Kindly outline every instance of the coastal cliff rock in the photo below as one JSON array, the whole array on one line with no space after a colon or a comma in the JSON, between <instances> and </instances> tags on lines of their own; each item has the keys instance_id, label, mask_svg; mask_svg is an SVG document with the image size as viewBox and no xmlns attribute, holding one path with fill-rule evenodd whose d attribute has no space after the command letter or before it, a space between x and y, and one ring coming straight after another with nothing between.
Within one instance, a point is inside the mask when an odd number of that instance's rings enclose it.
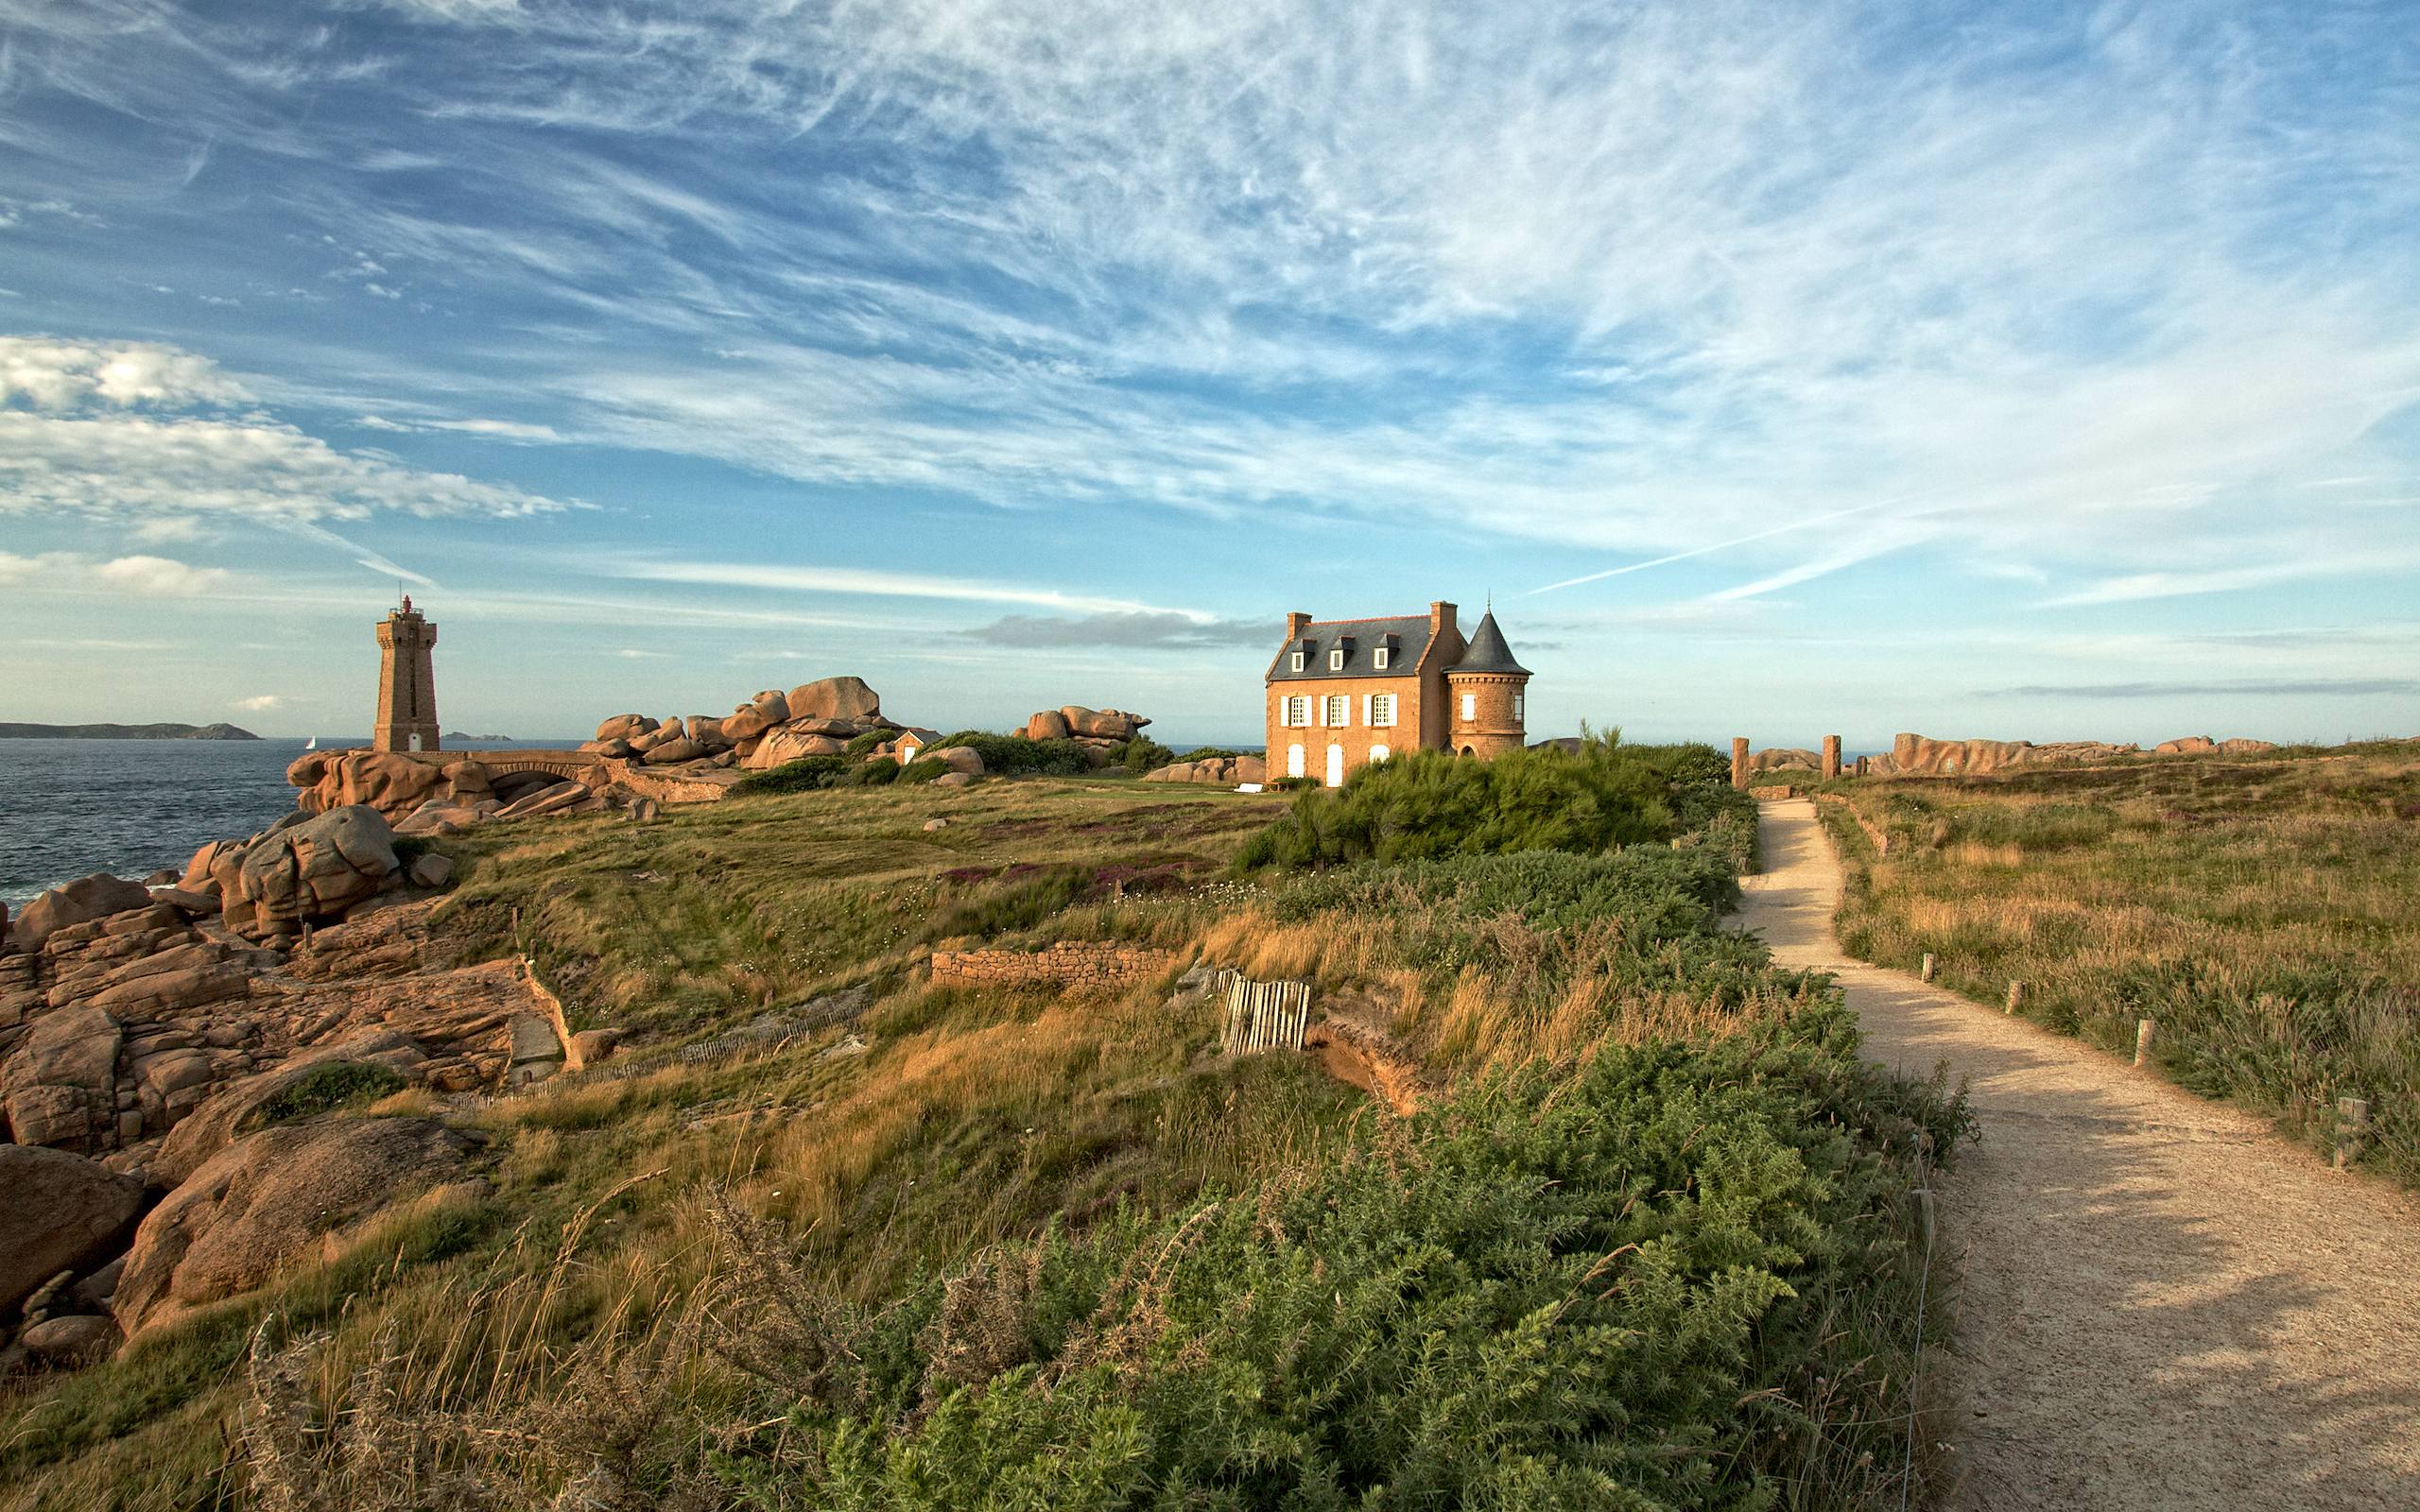
<instances>
[{"instance_id":1,"label":"coastal cliff rock","mask_svg":"<svg viewBox=\"0 0 2420 1512\"><path fill-rule=\"evenodd\" d=\"M1820 770L1821 758L1816 751L1799 747L1772 747L1756 751L1750 757L1749 769L1754 773L1788 768L1803 767L1811 770Z\"/></svg>"},{"instance_id":2,"label":"coastal cliff rock","mask_svg":"<svg viewBox=\"0 0 2420 1512\"><path fill-rule=\"evenodd\" d=\"M115 1249L141 1211L143 1183L110 1171L95 1160L56 1149L0 1143L0 1229L9 1237L0 1247L0 1314L10 1313L60 1271L82 1271Z\"/></svg>"},{"instance_id":3,"label":"coastal cliff rock","mask_svg":"<svg viewBox=\"0 0 2420 1512\"><path fill-rule=\"evenodd\" d=\"M392 821L407 816L429 799L439 797L474 800L490 795L489 775L477 763L466 759L440 766L400 753L357 749L306 753L287 767L286 782L299 789L298 807L307 814L321 814L347 807L367 806Z\"/></svg>"},{"instance_id":4,"label":"coastal cliff rock","mask_svg":"<svg viewBox=\"0 0 2420 1512\"><path fill-rule=\"evenodd\" d=\"M202 1304L251 1290L341 1230L463 1172L470 1142L430 1120L414 1118L333 1119L260 1130L232 1144L203 1163L141 1223L111 1305L119 1325L130 1337Z\"/></svg>"},{"instance_id":5,"label":"coastal cliff rock","mask_svg":"<svg viewBox=\"0 0 2420 1512\"><path fill-rule=\"evenodd\" d=\"M30 954L41 950L45 940L60 929L97 919L128 909L142 908L150 902L149 893L140 883L124 880L106 873L96 873L43 893L24 907L9 935L16 949Z\"/></svg>"}]
</instances>

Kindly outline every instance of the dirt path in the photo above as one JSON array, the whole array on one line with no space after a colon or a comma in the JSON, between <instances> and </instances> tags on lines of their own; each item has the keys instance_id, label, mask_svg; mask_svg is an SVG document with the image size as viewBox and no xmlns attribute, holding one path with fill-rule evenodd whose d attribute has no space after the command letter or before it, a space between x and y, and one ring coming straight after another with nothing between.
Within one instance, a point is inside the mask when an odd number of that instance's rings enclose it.
<instances>
[{"instance_id":1,"label":"dirt path","mask_svg":"<svg viewBox=\"0 0 2420 1512\"><path fill-rule=\"evenodd\" d=\"M1769 873L1750 881L1744 925L1761 935L1784 962L1837 971L1861 1019L1869 1056L1921 1075L1942 1061L1968 1078L1983 1138L1941 1182L1945 1255L1962 1269L1954 1353L1933 1359L1951 1403L1951 1462L1963 1468L1953 1508L2420 1509L2420 1203L2380 1181L2337 1175L2250 1116L2189 1094L2109 1057L1893 971L1844 960L1831 936L1841 868L1806 799L1764 804L1760 826Z\"/></svg>"}]
</instances>

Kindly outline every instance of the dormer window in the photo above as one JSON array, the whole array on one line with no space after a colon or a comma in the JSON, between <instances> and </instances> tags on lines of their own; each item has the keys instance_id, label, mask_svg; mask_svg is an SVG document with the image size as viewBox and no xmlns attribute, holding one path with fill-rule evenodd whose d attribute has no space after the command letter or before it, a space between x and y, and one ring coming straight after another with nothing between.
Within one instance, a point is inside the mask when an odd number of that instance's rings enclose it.
<instances>
[{"instance_id":1,"label":"dormer window","mask_svg":"<svg viewBox=\"0 0 2420 1512\"><path fill-rule=\"evenodd\" d=\"M1305 653L1298 648L1290 654L1290 671L1299 672L1305 670Z\"/></svg>"},{"instance_id":2,"label":"dormer window","mask_svg":"<svg viewBox=\"0 0 2420 1512\"><path fill-rule=\"evenodd\" d=\"M1381 672L1389 669L1391 659L1391 651L1387 646L1381 645L1374 649L1374 669Z\"/></svg>"},{"instance_id":3,"label":"dormer window","mask_svg":"<svg viewBox=\"0 0 2420 1512\"><path fill-rule=\"evenodd\" d=\"M1340 671L1343 669L1346 653L1341 647L1331 650L1329 658L1329 671Z\"/></svg>"}]
</instances>

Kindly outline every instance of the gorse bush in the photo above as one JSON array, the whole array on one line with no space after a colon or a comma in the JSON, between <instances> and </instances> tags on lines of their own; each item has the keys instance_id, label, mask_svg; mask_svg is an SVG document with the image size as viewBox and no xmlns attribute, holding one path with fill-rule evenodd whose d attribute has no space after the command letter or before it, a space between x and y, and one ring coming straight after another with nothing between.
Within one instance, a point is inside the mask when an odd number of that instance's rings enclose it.
<instances>
[{"instance_id":1,"label":"gorse bush","mask_svg":"<svg viewBox=\"0 0 2420 1512\"><path fill-rule=\"evenodd\" d=\"M1673 837L1685 824L1700 826L1737 804L1726 782L1716 783L1697 747L1634 748L1592 736L1575 751L1554 747L1512 751L1484 762L1425 750L1358 769L1339 788L1304 793L1284 817L1247 846L1238 863L1247 868L1272 866L1292 868L1371 859L1392 861L1540 850L1586 852Z\"/></svg>"},{"instance_id":2,"label":"gorse bush","mask_svg":"<svg viewBox=\"0 0 2420 1512\"><path fill-rule=\"evenodd\" d=\"M930 748L961 747L974 749L982 760L986 773L1005 776L1030 775L1080 776L1092 770L1092 762L1085 747L1073 739L1032 740L1020 733L1001 734L965 729L936 741Z\"/></svg>"}]
</instances>

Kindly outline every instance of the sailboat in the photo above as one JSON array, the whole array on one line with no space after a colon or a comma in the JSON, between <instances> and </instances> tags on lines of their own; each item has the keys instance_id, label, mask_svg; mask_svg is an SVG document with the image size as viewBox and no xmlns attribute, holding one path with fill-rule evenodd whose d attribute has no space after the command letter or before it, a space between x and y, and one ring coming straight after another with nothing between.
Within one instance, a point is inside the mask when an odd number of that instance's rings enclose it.
<instances>
[{"instance_id":1,"label":"sailboat","mask_svg":"<svg viewBox=\"0 0 2420 1512\"><path fill-rule=\"evenodd\" d=\"M305 750L314 750L318 748L318 743L315 735L306 739Z\"/></svg>"}]
</instances>

